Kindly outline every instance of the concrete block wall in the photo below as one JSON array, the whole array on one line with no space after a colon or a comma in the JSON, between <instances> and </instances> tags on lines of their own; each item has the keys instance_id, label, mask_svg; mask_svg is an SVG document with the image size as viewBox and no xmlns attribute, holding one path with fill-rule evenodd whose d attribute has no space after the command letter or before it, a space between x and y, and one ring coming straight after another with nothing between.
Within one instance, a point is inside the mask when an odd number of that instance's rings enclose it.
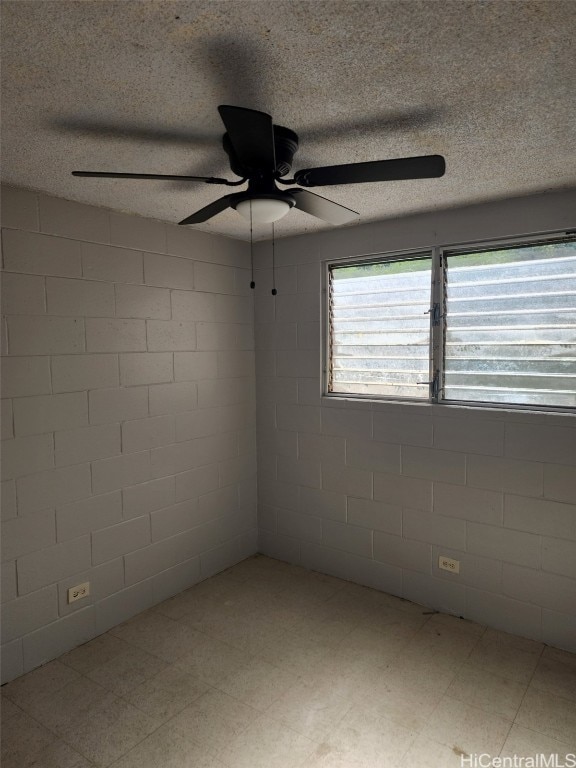
<instances>
[{"instance_id":1,"label":"concrete block wall","mask_svg":"<svg viewBox=\"0 0 576 768\"><path fill-rule=\"evenodd\" d=\"M279 240L276 244L277 298L271 297L271 243L260 244L257 251L256 314L260 552L393 593L425 605L570 650L576 649L576 415L324 398L321 389L321 272L325 260L575 228L576 195L571 191L498 202ZM439 554L461 560L460 576L438 569Z\"/></svg>"},{"instance_id":2,"label":"concrete block wall","mask_svg":"<svg viewBox=\"0 0 576 768\"><path fill-rule=\"evenodd\" d=\"M14 678L256 551L256 470L253 299L249 286L249 251L244 243L142 218L116 213L6 186L2 190L2 493L2 634L3 680ZM67 588L89 580L91 597L68 605Z\"/></svg>"}]
</instances>

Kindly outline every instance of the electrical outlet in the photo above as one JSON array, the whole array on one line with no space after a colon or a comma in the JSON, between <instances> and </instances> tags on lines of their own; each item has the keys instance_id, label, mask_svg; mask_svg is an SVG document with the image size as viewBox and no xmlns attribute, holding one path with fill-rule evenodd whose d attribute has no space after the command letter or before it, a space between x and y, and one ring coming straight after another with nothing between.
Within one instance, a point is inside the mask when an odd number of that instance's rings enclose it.
<instances>
[{"instance_id":1,"label":"electrical outlet","mask_svg":"<svg viewBox=\"0 0 576 768\"><path fill-rule=\"evenodd\" d=\"M458 574L460 571L460 561L452 559L448 557L444 556L439 556L439 568L454 573Z\"/></svg>"},{"instance_id":2,"label":"electrical outlet","mask_svg":"<svg viewBox=\"0 0 576 768\"><path fill-rule=\"evenodd\" d=\"M86 582L73 587L68 589L68 604L82 599L86 597L90 594L90 582Z\"/></svg>"}]
</instances>

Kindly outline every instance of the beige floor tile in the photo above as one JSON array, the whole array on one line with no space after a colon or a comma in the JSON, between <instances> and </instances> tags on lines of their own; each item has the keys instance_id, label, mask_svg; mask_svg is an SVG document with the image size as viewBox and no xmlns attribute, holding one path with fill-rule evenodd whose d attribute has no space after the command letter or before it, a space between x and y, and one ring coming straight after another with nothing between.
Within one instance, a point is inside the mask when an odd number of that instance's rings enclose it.
<instances>
[{"instance_id":1,"label":"beige floor tile","mask_svg":"<svg viewBox=\"0 0 576 768\"><path fill-rule=\"evenodd\" d=\"M173 620L179 620L204 604L208 605L206 598L198 594L196 586L189 589L161 603L153 608L153 612L157 613Z\"/></svg>"},{"instance_id":2,"label":"beige floor tile","mask_svg":"<svg viewBox=\"0 0 576 768\"><path fill-rule=\"evenodd\" d=\"M357 656L336 651L328 654L320 660L316 666L311 668L307 675L303 676L307 683L322 688L331 687L336 694L354 701L361 701L371 694L379 691L386 673L384 669L368 662Z\"/></svg>"},{"instance_id":3,"label":"beige floor tile","mask_svg":"<svg viewBox=\"0 0 576 768\"><path fill-rule=\"evenodd\" d=\"M568 743L574 742L576 733L576 703L555 695L534 689L529 687L516 718L516 724L539 732L554 739Z\"/></svg>"},{"instance_id":4,"label":"beige floor tile","mask_svg":"<svg viewBox=\"0 0 576 768\"><path fill-rule=\"evenodd\" d=\"M405 651L408 657L415 657L419 662L429 660L444 665L450 669L464 662L478 643L480 639L475 634L463 632L452 632L448 627L437 625L431 628L425 625L414 637L407 646Z\"/></svg>"},{"instance_id":5,"label":"beige floor tile","mask_svg":"<svg viewBox=\"0 0 576 768\"><path fill-rule=\"evenodd\" d=\"M45 749L57 739L55 735L28 715L24 712L15 715L2 724L0 762L3 768L28 768L35 758Z\"/></svg>"},{"instance_id":6,"label":"beige floor tile","mask_svg":"<svg viewBox=\"0 0 576 768\"><path fill-rule=\"evenodd\" d=\"M358 627L379 631L388 634L392 633L401 634L409 631L416 632L425 624L429 617L421 615L421 611L413 612L403 610L398 607L401 602L395 598L355 585L356 589L352 589L348 586L340 591L333 597L323 603L317 615L322 615L328 618L355 623Z\"/></svg>"},{"instance_id":7,"label":"beige floor tile","mask_svg":"<svg viewBox=\"0 0 576 768\"><path fill-rule=\"evenodd\" d=\"M194 605L188 609L187 613L178 619L179 623L195 632L200 631L208 634L212 629L217 630L229 623L233 623L237 618L237 612L219 601L208 598L203 598ZM244 609L244 615L239 618L246 618L247 611Z\"/></svg>"},{"instance_id":8,"label":"beige floor tile","mask_svg":"<svg viewBox=\"0 0 576 768\"><path fill-rule=\"evenodd\" d=\"M217 755L230 768L296 768L312 753L316 746L314 742L266 715L262 715L252 723Z\"/></svg>"},{"instance_id":9,"label":"beige floor tile","mask_svg":"<svg viewBox=\"0 0 576 768\"><path fill-rule=\"evenodd\" d=\"M298 623L308 619L311 614L320 612L323 603L314 600L309 602L293 600L284 602L278 595L275 598L264 601L259 605L257 610L253 611L252 616L256 615L260 619L272 624L281 632L292 632Z\"/></svg>"},{"instance_id":10,"label":"beige floor tile","mask_svg":"<svg viewBox=\"0 0 576 768\"><path fill-rule=\"evenodd\" d=\"M369 765L388 768L397 767L416 737L414 732L386 718L378 716L368 708L364 709L357 707L350 711L325 739L323 743L334 749L338 753L348 755L352 766L359 760L361 765Z\"/></svg>"},{"instance_id":11,"label":"beige floor tile","mask_svg":"<svg viewBox=\"0 0 576 768\"><path fill-rule=\"evenodd\" d=\"M545 646L542 657L546 659L551 659L557 661L574 669L576 669L576 653L566 651L554 648L550 646Z\"/></svg>"},{"instance_id":12,"label":"beige floor tile","mask_svg":"<svg viewBox=\"0 0 576 768\"><path fill-rule=\"evenodd\" d=\"M527 688L526 684L513 681L498 676L474 666L465 664L461 669L447 691L447 696L461 702L475 706L489 713L500 715L512 721L515 717Z\"/></svg>"},{"instance_id":13,"label":"beige floor tile","mask_svg":"<svg viewBox=\"0 0 576 768\"><path fill-rule=\"evenodd\" d=\"M339 582L324 581L317 577L319 576L312 572L304 572L303 574L286 576L287 583L285 589L279 597L284 597L286 591L292 596L304 596L310 599L321 601L327 600L343 588Z\"/></svg>"},{"instance_id":14,"label":"beige floor tile","mask_svg":"<svg viewBox=\"0 0 576 768\"><path fill-rule=\"evenodd\" d=\"M379 594L384 594L385 602L390 608L394 608L400 611L411 614L417 617L423 617L424 620L428 620L430 613L430 609L427 607L404 598L399 597L385 593L378 593Z\"/></svg>"},{"instance_id":15,"label":"beige floor tile","mask_svg":"<svg viewBox=\"0 0 576 768\"><path fill-rule=\"evenodd\" d=\"M123 696L168 667L166 662L136 647L126 644L124 652L101 665L94 668L87 672L85 676L119 696Z\"/></svg>"},{"instance_id":16,"label":"beige floor tile","mask_svg":"<svg viewBox=\"0 0 576 768\"><path fill-rule=\"evenodd\" d=\"M213 621L211 626L204 633L219 640L236 649L252 655L258 655L262 653L268 644L278 642L283 633L274 624L256 617L229 620L227 617L219 621Z\"/></svg>"},{"instance_id":17,"label":"beige floor tile","mask_svg":"<svg viewBox=\"0 0 576 768\"><path fill-rule=\"evenodd\" d=\"M298 577L274 569L264 573L256 574L245 579L242 583L255 593L272 596L278 595L285 591L292 583L294 579Z\"/></svg>"},{"instance_id":18,"label":"beige floor tile","mask_svg":"<svg viewBox=\"0 0 576 768\"><path fill-rule=\"evenodd\" d=\"M218 768L223 765L203 747L182 736L176 729L170 726L163 726L146 738L128 752L114 764L114 768Z\"/></svg>"},{"instance_id":19,"label":"beige floor tile","mask_svg":"<svg viewBox=\"0 0 576 768\"><path fill-rule=\"evenodd\" d=\"M280 669L261 659L253 659L247 664L217 683L215 687L258 710L264 712L284 693L299 680L296 676L284 669Z\"/></svg>"},{"instance_id":20,"label":"beige floor tile","mask_svg":"<svg viewBox=\"0 0 576 768\"><path fill-rule=\"evenodd\" d=\"M243 582L229 575L222 574L222 584L218 587L219 593L215 595L211 594L207 595L210 600L216 600L223 604L233 604L237 602L250 602L255 603L259 600L272 599L290 585L290 577L275 571L267 574L249 579ZM210 584L211 580L205 582L207 591Z\"/></svg>"},{"instance_id":21,"label":"beige floor tile","mask_svg":"<svg viewBox=\"0 0 576 768\"><path fill-rule=\"evenodd\" d=\"M211 600L233 600L239 596L247 594L247 588L243 581L233 576L230 571L219 574L198 584L193 588L198 597L207 598Z\"/></svg>"},{"instance_id":22,"label":"beige floor tile","mask_svg":"<svg viewBox=\"0 0 576 768\"><path fill-rule=\"evenodd\" d=\"M114 698L112 694L101 686L86 678L80 677L51 696L40 698L31 705L30 712L36 719L47 727L59 733L64 728L72 721L90 712L92 708Z\"/></svg>"},{"instance_id":23,"label":"beige floor tile","mask_svg":"<svg viewBox=\"0 0 576 768\"><path fill-rule=\"evenodd\" d=\"M314 741L321 741L348 712L354 703L337 693L334 686L326 685L322 687L310 685L303 681L299 681L270 706L267 713L270 717L283 723L292 729Z\"/></svg>"},{"instance_id":24,"label":"beige floor tile","mask_svg":"<svg viewBox=\"0 0 576 768\"><path fill-rule=\"evenodd\" d=\"M473 635L480 638L486 631L486 626L451 615L439 613L435 613L430 615L425 625L425 629L433 630L439 628L453 632L460 632Z\"/></svg>"},{"instance_id":25,"label":"beige floor tile","mask_svg":"<svg viewBox=\"0 0 576 768\"><path fill-rule=\"evenodd\" d=\"M149 618L153 621L156 611L154 606L135 615L109 630L107 634L117 636L120 632L122 630L136 624L140 625L145 619Z\"/></svg>"},{"instance_id":26,"label":"beige floor tile","mask_svg":"<svg viewBox=\"0 0 576 768\"><path fill-rule=\"evenodd\" d=\"M481 640L487 644L491 644L503 647L514 648L529 653L540 655L544 649L544 644L538 641L529 639L490 628L487 628Z\"/></svg>"},{"instance_id":27,"label":"beige floor tile","mask_svg":"<svg viewBox=\"0 0 576 768\"><path fill-rule=\"evenodd\" d=\"M461 755L482 752L499 755L576 752L576 655L443 614L378 591L258 555L183 592L2 688L4 768L260 768L460 768Z\"/></svg>"},{"instance_id":28,"label":"beige floor tile","mask_svg":"<svg viewBox=\"0 0 576 768\"><path fill-rule=\"evenodd\" d=\"M327 605L334 607L338 606L347 610L352 610L361 611L366 614L370 614L379 609L383 609L391 607L383 598L378 596L376 592L366 587L351 583L347 583L346 586L326 601Z\"/></svg>"},{"instance_id":29,"label":"beige floor tile","mask_svg":"<svg viewBox=\"0 0 576 768\"><path fill-rule=\"evenodd\" d=\"M31 763L28 768L92 768L94 764L62 741L58 741L41 751Z\"/></svg>"},{"instance_id":30,"label":"beige floor tile","mask_svg":"<svg viewBox=\"0 0 576 768\"><path fill-rule=\"evenodd\" d=\"M295 573L296 576L303 571L309 574L313 577L325 583L333 585L339 589L343 589L351 583L346 580L327 574L312 570L305 569L300 567L277 561L282 567L287 566L291 573Z\"/></svg>"},{"instance_id":31,"label":"beige floor tile","mask_svg":"<svg viewBox=\"0 0 576 768\"><path fill-rule=\"evenodd\" d=\"M344 637L338 647L339 653L346 653L378 666L387 665L402 652L405 652L415 634L413 630L402 625L391 627L389 632L377 631L362 623Z\"/></svg>"},{"instance_id":32,"label":"beige floor tile","mask_svg":"<svg viewBox=\"0 0 576 768\"><path fill-rule=\"evenodd\" d=\"M69 721L61 730L62 738L76 750L102 768L108 766L154 731L159 726L156 722L124 700L113 697L91 708L89 714Z\"/></svg>"},{"instance_id":33,"label":"beige floor tile","mask_svg":"<svg viewBox=\"0 0 576 768\"><path fill-rule=\"evenodd\" d=\"M289 597L288 605L291 609L300 610L309 609L320 604L322 601L311 596L292 594L289 587L290 581L289 577L282 576L283 586L270 584L266 581L260 582L249 582L242 586L249 592L243 599L253 613L264 618L267 610L271 607L284 604L283 594Z\"/></svg>"},{"instance_id":34,"label":"beige floor tile","mask_svg":"<svg viewBox=\"0 0 576 768\"><path fill-rule=\"evenodd\" d=\"M462 757L469 757L468 753L463 753L457 748L447 746L421 735L414 742L404 757L400 765L403 768L463 768Z\"/></svg>"},{"instance_id":35,"label":"beige floor tile","mask_svg":"<svg viewBox=\"0 0 576 768\"><path fill-rule=\"evenodd\" d=\"M3 694L0 699L0 720L5 723L9 718L23 711L18 707L9 699Z\"/></svg>"},{"instance_id":36,"label":"beige floor tile","mask_svg":"<svg viewBox=\"0 0 576 768\"><path fill-rule=\"evenodd\" d=\"M262 623L264 620L255 609L254 603L250 600L242 601L228 601L222 603L205 599L194 610L180 619L180 623L193 631L218 637L233 629L238 622L257 622ZM264 605L260 605L260 613L265 612ZM266 604L268 598L262 602Z\"/></svg>"},{"instance_id":37,"label":"beige floor tile","mask_svg":"<svg viewBox=\"0 0 576 768\"><path fill-rule=\"evenodd\" d=\"M285 604L294 609L300 609L305 607L313 608L326 602L329 598L338 593L338 589L327 583L318 579L315 574L305 571L299 575L281 574L280 577L276 576L276 582L279 586L281 578L284 584L280 590L270 592L268 599L271 603ZM252 590L254 586L253 582L246 585ZM255 584L257 590L263 584Z\"/></svg>"},{"instance_id":38,"label":"beige floor tile","mask_svg":"<svg viewBox=\"0 0 576 768\"><path fill-rule=\"evenodd\" d=\"M567 763L565 759L567 754L576 754L576 733L570 742L565 743L556 740L536 731L514 724L511 730L500 754L504 756L534 757L539 754L550 755L557 754L559 757L558 764Z\"/></svg>"},{"instance_id":39,"label":"beige floor tile","mask_svg":"<svg viewBox=\"0 0 576 768\"><path fill-rule=\"evenodd\" d=\"M120 655L126 651L127 647L126 643L113 635L106 633L84 644L60 657L59 661L81 673L85 674L95 667L102 665Z\"/></svg>"},{"instance_id":40,"label":"beige floor tile","mask_svg":"<svg viewBox=\"0 0 576 768\"><path fill-rule=\"evenodd\" d=\"M425 620L429 617L429 609L405 599L388 594L375 589L356 584L352 582L347 582L343 590L355 600L361 602L372 609L381 610L387 608L397 610L417 616L421 616L426 611Z\"/></svg>"},{"instance_id":41,"label":"beige floor tile","mask_svg":"<svg viewBox=\"0 0 576 768\"><path fill-rule=\"evenodd\" d=\"M522 683L529 683L542 651L543 646L533 641L488 629L480 639L468 658L470 663L496 675Z\"/></svg>"},{"instance_id":42,"label":"beige floor tile","mask_svg":"<svg viewBox=\"0 0 576 768\"><path fill-rule=\"evenodd\" d=\"M324 617L322 610L314 610L299 618L290 626L290 631L301 637L333 647L338 646L345 638L349 636L358 625L356 621L351 621L340 618Z\"/></svg>"},{"instance_id":43,"label":"beige floor tile","mask_svg":"<svg viewBox=\"0 0 576 768\"><path fill-rule=\"evenodd\" d=\"M143 683L124 696L125 699L152 718L159 722L166 722L210 689L208 685L202 682L198 678L176 666L170 666L159 674Z\"/></svg>"},{"instance_id":44,"label":"beige floor tile","mask_svg":"<svg viewBox=\"0 0 576 768\"><path fill-rule=\"evenodd\" d=\"M323 742L315 746L313 753L300 764L299 768L374 768L374 764L372 756L337 748ZM377 764L377 768L387 768L389 764L381 761Z\"/></svg>"},{"instance_id":45,"label":"beige floor tile","mask_svg":"<svg viewBox=\"0 0 576 768\"><path fill-rule=\"evenodd\" d=\"M306 676L312 674L331 653L331 648L324 644L298 635L293 632L285 631L277 641L267 644L260 656L273 665L287 670L298 676Z\"/></svg>"},{"instance_id":46,"label":"beige floor tile","mask_svg":"<svg viewBox=\"0 0 576 768\"><path fill-rule=\"evenodd\" d=\"M375 609L366 604L365 600L358 599L346 590L343 589L338 591L335 595L322 603L316 612L317 615L336 620L352 621L356 624L363 622L375 615Z\"/></svg>"},{"instance_id":47,"label":"beige floor tile","mask_svg":"<svg viewBox=\"0 0 576 768\"><path fill-rule=\"evenodd\" d=\"M111 631L116 636L128 643L137 647L171 664L191 650L195 641L195 635L190 628L181 623L157 613L149 612Z\"/></svg>"},{"instance_id":48,"label":"beige floor tile","mask_svg":"<svg viewBox=\"0 0 576 768\"><path fill-rule=\"evenodd\" d=\"M409 631L414 634L419 630L427 626L429 617L420 613L413 613L386 606L377 608L379 610L369 610L362 620L362 625L369 628L386 633L394 632L398 634Z\"/></svg>"},{"instance_id":49,"label":"beige floor tile","mask_svg":"<svg viewBox=\"0 0 576 768\"><path fill-rule=\"evenodd\" d=\"M230 575L239 580L245 582L253 578L276 572L291 573L293 568L296 572L304 571L304 569L275 560L264 555L257 554L242 561L226 570L222 575Z\"/></svg>"},{"instance_id":50,"label":"beige floor tile","mask_svg":"<svg viewBox=\"0 0 576 768\"><path fill-rule=\"evenodd\" d=\"M358 698L359 703L368 708L377 715L381 716L415 732L421 732L444 695L442 688L427 687L419 684L416 680L408 681L400 676L390 674L379 677L378 684L366 689L366 695Z\"/></svg>"},{"instance_id":51,"label":"beige floor tile","mask_svg":"<svg viewBox=\"0 0 576 768\"><path fill-rule=\"evenodd\" d=\"M2 696L7 698L22 709L28 711L31 705L39 698L56 692L71 682L79 678L79 674L75 671L57 661L53 661L34 670L2 687Z\"/></svg>"},{"instance_id":52,"label":"beige floor tile","mask_svg":"<svg viewBox=\"0 0 576 768\"><path fill-rule=\"evenodd\" d=\"M391 662L382 668L387 681L394 686L400 685L410 687L417 685L424 690L432 690L436 692L444 693L455 678L461 665L456 663L449 666L444 659L431 656L427 658L420 658L416 653L401 653Z\"/></svg>"},{"instance_id":53,"label":"beige floor tile","mask_svg":"<svg viewBox=\"0 0 576 768\"><path fill-rule=\"evenodd\" d=\"M270 567L280 572L296 575L299 575L303 573L315 573L319 576L324 576L328 579L332 579L333 577L326 576L314 571L310 571L302 566L280 560L264 555L258 554L256 558L261 559L265 559ZM248 562L255 558L250 558L237 565L241 565L246 562Z\"/></svg>"},{"instance_id":54,"label":"beige floor tile","mask_svg":"<svg viewBox=\"0 0 576 768\"><path fill-rule=\"evenodd\" d=\"M469 754L491 752L497 755L502 747L512 725L511 721L497 715L488 713L476 707L445 697L440 703L432 715L423 731L423 735L448 746Z\"/></svg>"},{"instance_id":55,"label":"beige floor tile","mask_svg":"<svg viewBox=\"0 0 576 768\"><path fill-rule=\"evenodd\" d=\"M181 623L194 630L217 636L238 621L268 621L270 614L274 615L274 599L268 595L256 596L253 592L253 587L242 584L239 586L249 594L232 599L206 598L199 603L185 616L180 619Z\"/></svg>"},{"instance_id":56,"label":"beige floor tile","mask_svg":"<svg viewBox=\"0 0 576 768\"><path fill-rule=\"evenodd\" d=\"M573 665L563 657L552 658L548 656L541 658L536 669L530 684L533 688L569 699L576 703L576 665Z\"/></svg>"},{"instance_id":57,"label":"beige floor tile","mask_svg":"<svg viewBox=\"0 0 576 768\"><path fill-rule=\"evenodd\" d=\"M191 649L177 661L176 666L182 670L197 677L201 681L210 685L215 685L225 678L232 674L251 661L252 657L248 654L232 647L214 638L200 633L196 633L191 644Z\"/></svg>"},{"instance_id":58,"label":"beige floor tile","mask_svg":"<svg viewBox=\"0 0 576 768\"><path fill-rule=\"evenodd\" d=\"M253 580L240 585L242 591L235 600L225 600L226 604L231 605L235 603L247 606L253 611L258 613L261 607L267 604L273 604L279 600L282 595L289 592L290 578L289 576L275 574L272 579L268 577L257 580Z\"/></svg>"},{"instance_id":59,"label":"beige floor tile","mask_svg":"<svg viewBox=\"0 0 576 768\"><path fill-rule=\"evenodd\" d=\"M245 704L218 690L210 690L173 718L170 722L181 734L210 749L215 753L226 746L234 738L248 727L250 723L258 717L259 712Z\"/></svg>"}]
</instances>

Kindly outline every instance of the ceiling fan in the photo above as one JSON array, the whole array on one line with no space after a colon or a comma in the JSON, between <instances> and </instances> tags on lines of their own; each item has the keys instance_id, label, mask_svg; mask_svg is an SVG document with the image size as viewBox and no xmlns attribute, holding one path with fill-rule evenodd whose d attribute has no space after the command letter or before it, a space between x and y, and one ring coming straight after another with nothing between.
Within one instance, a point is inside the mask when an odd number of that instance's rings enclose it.
<instances>
[{"instance_id":1,"label":"ceiling fan","mask_svg":"<svg viewBox=\"0 0 576 768\"><path fill-rule=\"evenodd\" d=\"M440 155L433 155L328 166L298 170L290 180L284 178L291 170L294 155L298 148L298 135L290 129L273 124L271 116L263 112L236 106L220 105L218 110L226 130L223 139L223 147L228 155L232 172L241 179L236 181L210 177L83 171L72 171L73 176L111 178L195 181L228 186L239 186L247 182L247 190L225 195L179 222L180 225L198 224L206 221L228 208L235 209L248 220L257 223L269 223L279 220L293 207L335 225L349 223L360 215L355 211L304 189L310 187L441 177L445 171L445 159ZM299 185L283 190L276 185Z\"/></svg>"}]
</instances>

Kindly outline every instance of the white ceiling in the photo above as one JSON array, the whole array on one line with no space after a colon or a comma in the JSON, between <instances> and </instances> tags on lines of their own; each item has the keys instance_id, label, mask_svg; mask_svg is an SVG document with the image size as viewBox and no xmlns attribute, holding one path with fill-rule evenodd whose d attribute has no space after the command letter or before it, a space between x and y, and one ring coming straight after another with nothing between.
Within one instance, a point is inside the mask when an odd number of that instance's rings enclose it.
<instances>
[{"instance_id":1,"label":"white ceiling","mask_svg":"<svg viewBox=\"0 0 576 768\"><path fill-rule=\"evenodd\" d=\"M72 169L226 176L233 179L220 143L223 130L216 108L223 103L263 110L301 136L294 168L438 153L446 157L447 173L442 179L317 188L313 190L361 212L360 223L421 211L574 186L576 182L575 85L576 4L573 0L548 2L463 1L247 0L157 0L3 0L2 180L75 200L175 222L233 189L202 184L72 178ZM247 224L235 211L227 211L198 228L246 239ZM277 224L277 236L326 229L330 226L296 210Z\"/></svg>"}]
</instances>

